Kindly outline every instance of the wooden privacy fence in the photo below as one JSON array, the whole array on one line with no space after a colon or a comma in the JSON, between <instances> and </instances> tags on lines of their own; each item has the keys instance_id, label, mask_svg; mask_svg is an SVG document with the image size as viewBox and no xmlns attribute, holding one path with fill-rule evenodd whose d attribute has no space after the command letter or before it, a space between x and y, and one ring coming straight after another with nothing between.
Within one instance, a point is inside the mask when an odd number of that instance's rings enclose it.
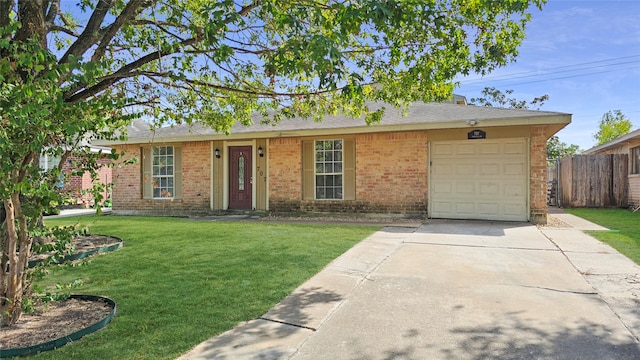
<instances>
[{"instance_id":1,"label":"wooden privacy fence","mask_svg":"<svg viewBox=\"0 0 640 360\"><path fill-rule=\"evenodd\" d=\"M577 155L565 157L560 160L559 173L559 192L560 206L567 207L628 207L627 181L628 173L628 154L599 154L597 155Z\"/></svg>"}]
</instances>

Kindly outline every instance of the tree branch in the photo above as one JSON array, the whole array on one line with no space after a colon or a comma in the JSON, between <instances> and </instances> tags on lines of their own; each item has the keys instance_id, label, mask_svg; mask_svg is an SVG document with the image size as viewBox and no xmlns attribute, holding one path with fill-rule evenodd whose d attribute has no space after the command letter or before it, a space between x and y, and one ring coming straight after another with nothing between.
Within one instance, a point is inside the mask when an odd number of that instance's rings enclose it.
<instances>
[{"instance_id":1,"label":"tree branch","mask_svg":"<svg viewBox=\"0 0 640 360\"><path fill-rule=\"evenodd\" d=\"M92 61L99 61L104 55L108 46L112 39L122 27L124 24L137 16L142 8L151 5L151 1L147 0L133 0L129 2L113 23L107 27L105 33L100 37L99 44L92 57Z\"/></svg>"},{"instance_id":2,"label":"tree branch","mask_svg":"<svg viewBox=\"0 0 640 360\"><path fill-rule=\"evenodd\" d=\"M93 13L88 21L87 25L82 33L74 43L69 48L65 54L61 58L58 63L60 64L67 63L70 56L79 57L96 42L98 33L101 25L110 8L113 6L114 0L99 0Z\"/></svg>"},{"instance_id":3,"label":"tree branch","mask_svg":"<svg viewBox=\"0 0 640 360\"><path fill-rule=\"evenodd\" d=\"M64 95L65 102L75 102L87 99L103 91L123 78L131 77L128 73L148 63L161 59L166 56L176 53L181 50L167 51L160 50L148 54L122 67L111 75L103 79L96 84L79 92L76 92L82 87L82 83L80 86L68 91ZM198 38L192 38L181 42L179 47L175 47L179 49L183 47L190 46L200 41Z\"/></svg>"}]
</instances>

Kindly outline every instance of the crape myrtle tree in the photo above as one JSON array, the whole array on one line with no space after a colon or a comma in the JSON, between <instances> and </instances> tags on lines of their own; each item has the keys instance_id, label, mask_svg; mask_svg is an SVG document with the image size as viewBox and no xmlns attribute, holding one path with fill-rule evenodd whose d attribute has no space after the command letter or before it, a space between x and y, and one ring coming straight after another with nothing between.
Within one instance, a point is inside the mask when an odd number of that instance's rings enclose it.
<instances>
[{"instance_id":1,"label":"crape myrtle tree","mask_svg":"<svg viewBox=\"0 0 640 360\"><path fill-rule=\"evenodd\" d=\"M59 168L43 173L38 168L38 157L45 152L62 158L60 165L74 152L86 153L81 141L118 138L122 132L117 131L137 116L152 119L156 126L165 123L201 123L227 133L234 123L250 124L255 113L268 124L299 116L320 121L325 114L343 113L352 117L364 117L370 125L380 120L385 109L368 109L371 100L402 107L413 101L430 101L449 98L454 85L452 80L457 74L487 73L514 60L532 11L543 7L545 0L495 1L432 0L428 1L382 0L378 1L202 0L0 0L0 195L4 211L1 231L0 314L3 327L18 320L30 284L26 264L34 246L33 238L47 231L35 225L44 208L59 201L53 187L61 172ZM95 170L95 159L86 158L78 166L81 171Z\"/></svg>"}]
</instances>

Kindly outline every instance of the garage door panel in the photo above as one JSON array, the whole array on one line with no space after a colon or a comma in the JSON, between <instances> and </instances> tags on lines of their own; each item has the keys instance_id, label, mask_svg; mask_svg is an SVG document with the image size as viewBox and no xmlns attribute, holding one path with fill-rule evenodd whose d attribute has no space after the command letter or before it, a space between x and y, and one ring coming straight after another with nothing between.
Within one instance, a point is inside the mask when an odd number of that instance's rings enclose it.
<instances>
[{"instance_id":1,"label":"garage door panel","mask_svg":"<svg viewBox=\"0 0 640 360\"><path fill-rule=\"evenodd\" d=\"M487 216L497 216L499 213L499 205L495 203L479 203L477 209L478 209L478 213Z\"/></svg>"},{"instance_id":2,"label":"garage door panel","mask_svg":"<svg viewBox=\"0 0 640 360\"><path fill-rule=\"evenodd\" d=\"M482 183L480 184L479 185L479 192L481 196L493 196L498 197L500 194L500 187L495 183Z\"/></svg>"},{"instance_id":3,"label":"garage door panel","mask_svg":"<svg viewBox=\"0 0 640 360\"><path fill-rule=\"evenodd\" d=\"M431 151L432 155L450 155L454 153L453 148L454 148L452 144L448 143L442 143L436 144L434 143L431 148Z\"/></svg>"},{"instance_id":4,"label":"garage door panel","mask_svg":"<svg viewBox=\"0 0 640 360\"><path fill-rule=\"evenodd\" d=\"M455 148L456 150L455 155L462 155L466 156L471 155L475 155L477 150L477 148L471 144L458 144Z\"/></svg>"},{"instance_id":5,"label":"garage door panel","mask_svg":"<svg viewBox=\"0 0 640 360\"><path fill-rule=\"evenodd\" d=\"M455 183L455 190L457 194L468 196L474 194L476 190L475 189L475 183L471 182L459 182Z\"/></svg>"},{"instance_id":6,"label":"garage door panel","mask_svg":"<svg viewBox=\"0 0 640 360\"><path fill-rule=\"evenodd\" d=\"M451 184L449 183L437 183L439 184L434 184L433 189L434 192L438 194L442 194L444 195L451 194L452 192Z\"/></svg>"},{"instance_id":7,"label":"garage door panel","mask_svg":"<svg viewBox=\"0 0 640 360\"><path fill-rule=\"evenodd\" d=\"M475 213L475 204L472 202L458 202L453 204L453 206L455 209L456 214L459 214L470 215Z\"/></svg>"},{"instance_id":8,"label":"garage door panel","mask_svg":"<svg viewBox=\"0 0 640 360\"><path fill-rule=\"evenodd\" d=\"M501 152L501 148L500 144L496 143L486 143L484 144L480 144L479 149L480 147L480 154L485 155L499 155Z\"/></svg>"},{"instance_id":9,"label":"garage door panel","mask_svg":"<svg viewBox=\"0 0 640 360\"><path fill-rule=\"evenodd\" d=\"M504 165L504 175L512 175L523 176L525 173L525 165L522 163L509 163Z\"/></svg>"},{"instance_id":10,"label":"garage door panel","mask_svg":"<svg viewBox=\"0 0 640 360\"><path fill-rule=\"evenodd\" d=\"M499 176L501 172L501 167L499 163L483 163L479 164L479 172L481 176Z\"/></svg>"},{"instance_id":11,"label":"garage door panel","mask_svg":"<svg viewBox=\"0 0 640 360\"><path fill-rule=\"evenodd\" d=\"M475 164L457 164L455 165L456 171L456 175L467 176L474 176L476 173L476 168Z\"/></svg>"},{"instance_id":12,"label":"garage door panel","mask_svg":"<svg viewBox=\"0 0 640 360\"><path fill-rule=\"evenodd\" d=\"M525 139L510 139L508 140L479 140L441 143L437 142L431 144L430 216L439 218L526 221L528 217L527 208L528 185L527 156L527 143Z\"/></svg>"},{"instance_id":13,"label":"garage door panel","mask_svg":"<svg viewBox=\"0 0 640 360\"><path fill-rule=\"evenodd\" d=\"M504 145L504 154L511 155L511 154L522 155L526 155L526 152L525 143L515 142L506 142Z\"/></svg>"}]
</instances>

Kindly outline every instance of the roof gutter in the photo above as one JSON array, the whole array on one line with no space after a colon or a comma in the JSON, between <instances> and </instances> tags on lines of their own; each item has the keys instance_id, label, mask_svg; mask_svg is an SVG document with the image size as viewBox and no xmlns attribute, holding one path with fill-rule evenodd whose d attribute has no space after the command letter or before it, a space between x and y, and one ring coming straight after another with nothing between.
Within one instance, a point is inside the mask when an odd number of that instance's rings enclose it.
<instances>
[{"instance_id":1,"label":"roof gutter","mask_svg":"<svg viewBox=\"0 0 640 360\"><path fill-rule=\"evenodd\" d=\"M315 136L342 134L357 134L387 132L467 128L509 126L555 125L559 126L558 130L571 122L571 114L564 114L560 115L542 116L519 118L485 119L473 120L474 124L470 125L470 120L461 120L441 122L417 123L385 125L377 124L368 126L338 127L332 128L289 130L257 131L232 133L228 135L224 134L214 134L164 136L160 137L156 135L153 139L149 137L133 137L123 141L96 141L91 143L95 145L140 144L221 140L236 140L260 138L271 138Z\"/></svg>"}]
</instances>

